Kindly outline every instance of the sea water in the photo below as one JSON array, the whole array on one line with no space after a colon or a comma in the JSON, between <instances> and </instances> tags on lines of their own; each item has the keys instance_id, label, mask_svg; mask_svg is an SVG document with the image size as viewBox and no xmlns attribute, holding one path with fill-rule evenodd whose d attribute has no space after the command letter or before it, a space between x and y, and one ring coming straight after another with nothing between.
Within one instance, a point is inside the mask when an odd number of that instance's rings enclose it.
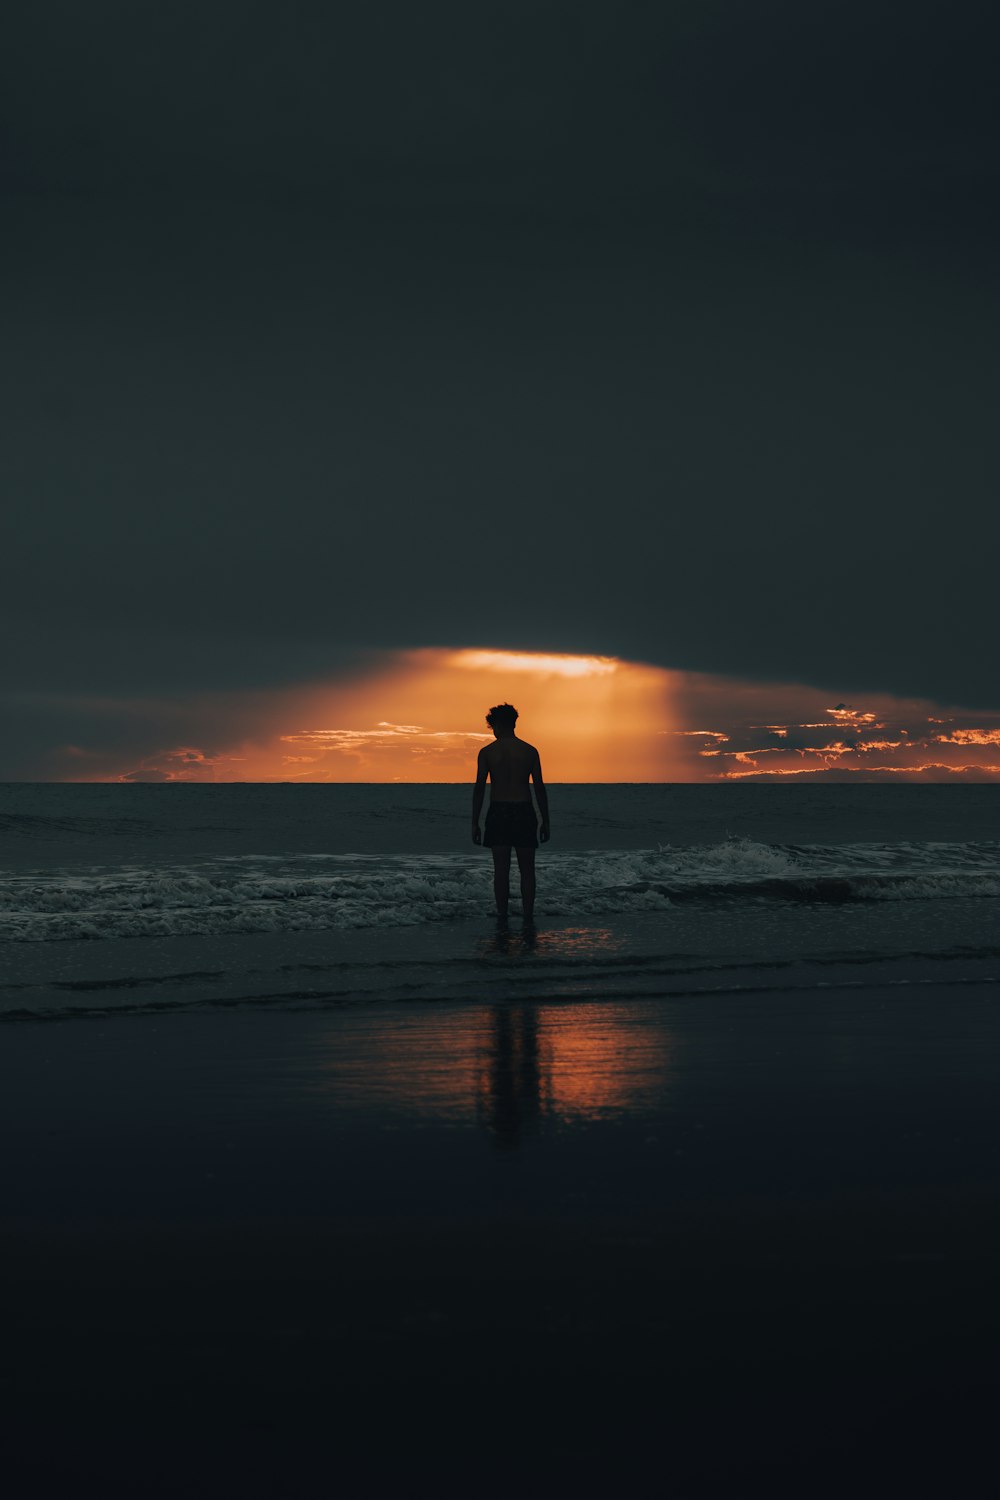
<instances>
[{"instance_id":1,"label":"sea water","mask_svg":"<svg viewBox=\"0 0 1000 1500\"><path fill-rule=\"evenodd\" d=\"M222 1005L318 1006L395 999L605 998L796 985L817 991L851 983L993 982L1000 973L1000 796L993 787L924 785L561 785L550 788L553 837L538 853L538 897L533 931L520 922L515 866L510 926L498 929L493 911L491 859L469 837L470 788L456 785L169 785L10 784L0 787L0 1016L11 1019Z\"/></svg>"}]
</instances>

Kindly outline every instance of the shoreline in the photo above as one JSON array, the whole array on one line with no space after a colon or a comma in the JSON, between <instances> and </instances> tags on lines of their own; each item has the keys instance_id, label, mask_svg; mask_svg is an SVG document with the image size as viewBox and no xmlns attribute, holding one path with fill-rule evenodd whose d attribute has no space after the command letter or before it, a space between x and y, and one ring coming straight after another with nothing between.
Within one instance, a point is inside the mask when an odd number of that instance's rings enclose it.
<instances>
[{"instance_id":1,"label":"shoreline","mask_svg":"<svg viewBox=\"0 0 1000 1500\"><path fill-rule=\"evenodd\" d=\"M516 916L505 930L491 917L390 928L132 937L1 943L4 974L0 990L0 1024L145 1011L162 1014L195 1010L328 1008L410 1002L452 1004L648 998L793 988L824 990L842 987L1000 982L1000 950L991 928L996 898L869 903L821 907L758 906L743 912L676 907L663 914L610 914L603 920L542 917L527 936Z\"/></svg>"}]
</instances>

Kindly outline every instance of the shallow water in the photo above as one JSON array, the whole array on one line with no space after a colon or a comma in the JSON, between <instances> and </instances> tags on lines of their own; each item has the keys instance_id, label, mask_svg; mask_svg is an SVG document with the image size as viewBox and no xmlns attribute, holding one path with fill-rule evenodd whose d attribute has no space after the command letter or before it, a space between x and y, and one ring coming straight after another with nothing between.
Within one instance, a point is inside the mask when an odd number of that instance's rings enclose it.
<instances>
[{"instance_id":1,"label":"shallow water","mask_svg":"<svg viewBox=\"0 0 1000 1500\"><path fill-rule=\"evenodd\" d=\"M379 999L609 998L794 984L803 989L870 982L926 982L946 969L948 980L993 981L1000 949L1000 799L992 787L563 786L552 788L554 840L538 854L539 892L535 931L522 930L515 885L510 928L498 929L492 916L490 855L468 841L468 788L451 786L7 786L0 788L0 821L5 829L0 881L0 929L4 958L0 1016L12 1018L210 1005L328 1005Z\"/></svg>"}]
</instances>

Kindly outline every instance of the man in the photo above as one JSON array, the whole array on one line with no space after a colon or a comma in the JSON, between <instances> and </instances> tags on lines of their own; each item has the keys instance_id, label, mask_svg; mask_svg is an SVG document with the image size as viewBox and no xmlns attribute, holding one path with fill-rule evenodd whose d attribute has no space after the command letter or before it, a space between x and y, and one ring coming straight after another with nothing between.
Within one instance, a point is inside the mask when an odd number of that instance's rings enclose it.
<instances>
[{"instance_id":1,"label":"man","mask_svg":"<svg viewBox=\"0 0 1000 1500\"><path fill-rule=\"evenodd\" d=\"M543 844L550 838L548 803L537 750L514 734L518 711L508 703L492 707L485 717L495 736L495 743L483 747L479 754L472 810L472 839L476 845L483 843L492 850L494 865L494 891L498 915L502 920L507 917L511 848L517 851L524 922L532 921L535 893L535 853L539 836ZM491 795L483 837L479 825L487 778L491 781ZM531 798L532 781L541 821L540 830Z\"/></svg>"}]
</instances>

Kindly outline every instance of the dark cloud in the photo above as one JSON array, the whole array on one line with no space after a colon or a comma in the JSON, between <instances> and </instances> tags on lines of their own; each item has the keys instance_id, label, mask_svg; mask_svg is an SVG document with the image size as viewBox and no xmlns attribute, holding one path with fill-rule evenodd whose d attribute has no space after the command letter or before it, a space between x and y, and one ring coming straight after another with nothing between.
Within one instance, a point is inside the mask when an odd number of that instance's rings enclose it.
<instances>
[{"instance_id":1,"label":"dark cloud","mask_svg":"<svg viewBox=\"0 0 1000 1500\"><path fill-rule=\"evenodd\" d=\"M282 686L362 671L373 647L476 644L606 653L697 671L997 707L993 573L998 531L995 28L985 6L768 4L429 6L126 5L25 7L8 27L2 56L5 319L1 390L10 429L1 460L11 509L0 599L13 689L62 694L43 744L87 743L64 698L72 690L127 699Z\"/></svg>"},{"instance_id":2,"label":"dark cloud","mask_svg":"<svg viewBox=\"0 0 1000 1500\"><path fill-rule=\"evenodd\" d=\"M332 7L317 1L282 7L269 0L177 0L168 7L137 7L128 0L59 1L23 8L7 21L2 78L7 120L4 172L12 185L180 193L334 191L357 198L395 202L410 192L423 204L433 183L447 199L480 195L515 206L536 190L567 196L649 197L687 178L726 179L755 190L815 187L820 196L877 187L925 200L929 189L946 189L953 201L970 174L992 170L995 17L985 5L913 0L902 12L894 0L770 0L744 7L727 0L681 0L680 4L521 3L475 8L454 0L416 7L403 0L362 7Z\"/></svg>"}]
</instances>

